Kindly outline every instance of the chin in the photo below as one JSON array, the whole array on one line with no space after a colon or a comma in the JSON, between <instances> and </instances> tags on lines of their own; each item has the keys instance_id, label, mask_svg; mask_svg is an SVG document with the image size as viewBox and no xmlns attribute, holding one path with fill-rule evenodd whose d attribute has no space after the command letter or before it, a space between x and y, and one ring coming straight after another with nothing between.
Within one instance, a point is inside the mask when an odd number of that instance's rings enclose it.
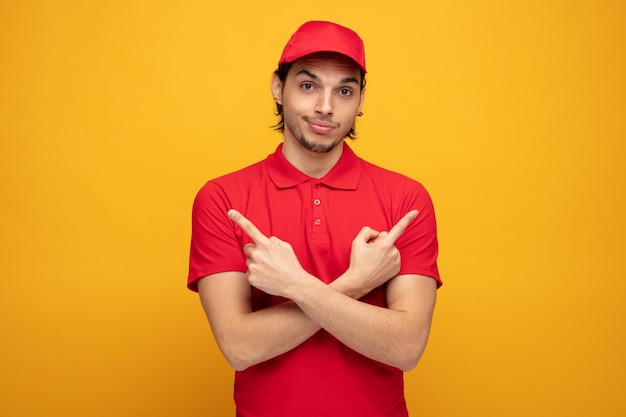
<instances>
[{"instance_id":1,"label":"chin","mask_svg":"<svg viewBox=\"0 0 626 417\"><path fill-rule=\"evenodd\" d=\"M299 139L299 143L306 149L313 152L318 153L326 153L330 152L338 145L343 142L343 138L332 142L313 141L309 139L302 135Z\"/></svg>"}]
</instances>

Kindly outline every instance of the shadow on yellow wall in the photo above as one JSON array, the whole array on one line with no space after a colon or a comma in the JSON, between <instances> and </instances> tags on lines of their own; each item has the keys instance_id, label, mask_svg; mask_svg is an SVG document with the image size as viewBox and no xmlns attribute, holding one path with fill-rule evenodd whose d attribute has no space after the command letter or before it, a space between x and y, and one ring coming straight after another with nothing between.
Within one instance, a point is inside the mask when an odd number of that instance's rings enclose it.
<instances>
[{"instance_id":1,"label":"shadow on yellow wall","mask_svg":"<svg viewBox=\"0 0 626 417\"><path fill-rule=\"evenodd\" d=\"M231 394L232 373L216 348L196 296L185 289L191 200L204 181L265 157L281 139L269 127L274 121L268 83L284 41L304 19L330 19L354 28L366 41L369 74L366 107L353 148L364 158L424 182L435 200L440 230L442 287L429 347L418 368L407 375L407 397L412 415L445 416L614 416L626 414L622 391L626 381L624 329L626 202L624 196L626 123L625 5L615 1L578 2L552 1L514 3L446 1L431 4L393 3L382 9L359 2L320 2L312 15L307 4L263 6L251 1L245 7L197 2L44 2L30 1L0 3L0 318L0 416L173 416L234 415Z\"/></svg>"}]
</instances>

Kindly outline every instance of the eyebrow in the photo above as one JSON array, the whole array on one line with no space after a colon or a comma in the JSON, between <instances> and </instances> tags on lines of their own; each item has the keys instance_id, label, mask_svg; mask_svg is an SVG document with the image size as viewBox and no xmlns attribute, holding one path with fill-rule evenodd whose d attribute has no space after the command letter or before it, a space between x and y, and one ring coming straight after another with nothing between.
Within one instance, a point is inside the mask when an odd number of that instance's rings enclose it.
<instances>
[{"instance_id":1,"label":"eyebrow","mask_svg":"<svg viewBox=\"0 0 626 417\"><path fill-rule=\"evenodd\" d=\"M304 74L311 78L315 80L320 80L320 78L315 74L305 69L302 69L296 73L296 76L303 74ZM345 77L339 81L340 84L353 83L359 85L359 81L354 77Z\"/></svg>"}]
</instances>

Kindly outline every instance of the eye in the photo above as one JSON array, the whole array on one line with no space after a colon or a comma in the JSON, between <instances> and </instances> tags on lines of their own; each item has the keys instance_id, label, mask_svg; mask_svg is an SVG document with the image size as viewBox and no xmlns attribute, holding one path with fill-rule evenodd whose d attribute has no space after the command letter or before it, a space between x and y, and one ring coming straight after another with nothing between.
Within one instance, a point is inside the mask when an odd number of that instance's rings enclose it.
<instances>
[{"instance_id":1,"label":"eye","mask_svg":"<svg viewBox=\"0 0 626 417\"><path fill-rule=\"evenodd\" d=\"M308 91L312 90L314 87L312 83L305 82L307 83L302 83L301 86L302 89Z\"/></svg>"},{"instance_id":2,"label":"eye","mask_svg":"<svg viewBox=\"0 0 626 417\"><path fill-rule=\"evenodd\" d=\"M343 96L351 96L353 92L352 91L351 89L347 88L341 88L340 90L340 94Z\"/></svg>"}]
</instances>

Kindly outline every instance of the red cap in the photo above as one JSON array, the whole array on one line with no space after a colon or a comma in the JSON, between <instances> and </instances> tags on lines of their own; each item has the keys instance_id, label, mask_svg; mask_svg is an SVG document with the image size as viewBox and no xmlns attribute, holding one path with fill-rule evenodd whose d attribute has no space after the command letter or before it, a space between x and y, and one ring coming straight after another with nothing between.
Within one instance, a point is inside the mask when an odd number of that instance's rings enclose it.
<instances>
[{"instance_id":1,"label":"red cap","mask_svg":"<svg viewBox=\"0 0 626 417\"><path fill-rule=\"evenodd\" d=\"M323 21L309 21L298 28L286 45L278 64L291 63L303 57L314 53L323 52L335 52L346 56L355 61L364 72L366 72L365 59L365 54L363 42L356 32L350 29L331 22Z\"/></svg>"}]
</instances>

